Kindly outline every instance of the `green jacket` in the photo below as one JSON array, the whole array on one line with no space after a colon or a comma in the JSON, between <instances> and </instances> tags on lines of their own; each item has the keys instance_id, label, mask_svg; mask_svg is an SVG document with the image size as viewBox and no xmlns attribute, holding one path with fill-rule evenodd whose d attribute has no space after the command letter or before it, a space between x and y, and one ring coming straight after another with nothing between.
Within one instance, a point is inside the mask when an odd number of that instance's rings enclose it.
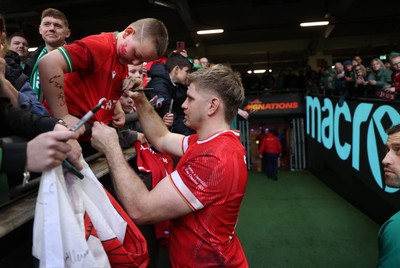
<instances>
[{"instance_id":1,"label":"green jacket","mask_svg":"<svg viewBox=\"0 0 400 268\"><path fill-rule=\"evenodd\" d=\"M391 77L392 71L389 69L381 69L377 72L379 73L376 73L373 71L370 72L367 79L368 81L370 80L374 80L377 82L375 86L375 87L380 88L391 84Z\"/></svg>"},{"instance_id":2,"label":"green jacket","mask_svg":"<svg viewBox=\"0 0 400 268\"><path fill-rule=\"evenodd\" d=\"M377 267L382 268L386 268L400 267L400 212L398 212L382 225L378 233L379 253Z\"/></svg>"}]
</instances>

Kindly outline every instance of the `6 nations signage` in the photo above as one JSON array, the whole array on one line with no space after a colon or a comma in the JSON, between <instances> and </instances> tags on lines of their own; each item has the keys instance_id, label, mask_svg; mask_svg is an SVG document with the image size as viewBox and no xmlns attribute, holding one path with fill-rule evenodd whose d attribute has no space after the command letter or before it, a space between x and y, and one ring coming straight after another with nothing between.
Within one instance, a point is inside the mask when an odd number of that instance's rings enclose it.
<instances>
[{"instance_id":1,"label":"6 nations signage","mask_svg":"<svg viewBox=\"0 0 400 268\"><path fill-rule=\"evenodd\" d=\"M346 101L341 107L336 103L334 104L331 99L327 98L320 99L319 97L306 96L306 132L309 137L322 145L328 150L334 150L339 158L344 161L350 160L352 168L358 171L360 170L360 154L366 152L368 161L362 165L367 164L370 171L377 185L386 192L393 193L399 190L394 188L384 186L382 182L381 165L382 156L379 156L379 151L384 145L387 139L387 135L385 131L392 125L400 123L400 119L399 112L389 104L365 103L360 102L350 108ZM350 133L344 133L342 132L345 125L349 125Z\"/></svg>"}]
</instances>

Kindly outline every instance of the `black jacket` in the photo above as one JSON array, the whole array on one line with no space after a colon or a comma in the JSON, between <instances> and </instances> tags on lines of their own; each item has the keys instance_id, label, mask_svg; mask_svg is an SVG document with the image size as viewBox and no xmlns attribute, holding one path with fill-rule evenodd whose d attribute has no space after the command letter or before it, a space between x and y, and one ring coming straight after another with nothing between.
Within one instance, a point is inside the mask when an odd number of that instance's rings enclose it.
<instances>
[{"instance_id":1,"label":"black jacket","mask_svg":"<svg viewBox=\"0 0 400 268\"><path fill-rule=\"evenodd\" d=\"M32 52L26 60L25 62L24 73L26 75L30 78L33 68L34 67L39 56L45 45L44 44L40 46L33 52Z\"/></svg>"},{"instance_id":2,"label":"black jacket","mask_svg":"<svg viewBox=\"0 0 400 268\"><path fill-rule=\"evenodd\" d=\"M156 110L161 118L167 113L168 113L172 98L174 100L173 104L172 111L174 115L174 122L172 128L172 132L188 135L192 134L195 132L186 126L183 121L184 117L184 113L181 107L186 98L187 90L187 86L183 85L173 84L170 78L169 73L167 69L165 64L161 63L152 66L148 74L151 78L150 82L148 83L147 87L154 88L154 90L147 93L147 97L150 99L156 95L165 99L162 106Z\"/></svg>"},{"instance_id":3,"label":"black jacket","mask_svg":"<svg viewBox=\"0 0 400 268\"><path fill-rule=\"evenodd\" d=\"M26 161L26 152L27 142L22 141L20 142L13 142L9 143L5 142L5 137L16 136L29 140L42 133L53 130L54 127L58 119L44 116L40 117L36 116L33 114L16 108L11 105L8 98L0 97L0 122L1 126L0 131L0 145L2 152L1 172L24 172Z\"/></svg>"},{"instance_id":4,"label":"black jacket","mask_svg":"<svg viewBox=\"0 0 400 268\"><path fill-rule=\"evenodd\" d=\"M7 63L6 67L6 71L5 75L6 79L10 81L13 86L19 91L25 83L29 81L29 80L28 76L23 73L23 70L20 64L20 59L19 55L15 52L11 51L8 51L5 57L6 63Z\"/></svg>"}]
</instances>

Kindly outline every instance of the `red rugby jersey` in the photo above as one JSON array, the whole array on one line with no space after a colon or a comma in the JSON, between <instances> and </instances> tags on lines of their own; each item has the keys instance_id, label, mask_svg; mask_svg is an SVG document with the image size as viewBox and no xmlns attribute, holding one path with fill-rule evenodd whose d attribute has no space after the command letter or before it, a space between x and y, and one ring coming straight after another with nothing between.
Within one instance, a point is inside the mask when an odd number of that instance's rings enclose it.
<instances>
[{"instance_id":1,"label":"red rugby jersey","mask_svg":"<svg viewBox=\"0 0 400 268\"><path fill-rule=\"evenodd\" d=\"M97 105L100 99L106 98L100 110L99 109L88 122L92 123L95 121L100 121L108 124L112 121L115 105L122 93L115 91L121 89L123 80L128 76L128 67L119 63L116 48L116 32L89 36L80 40L74 41L72 44L57 48L63 55L68 65L69 72L65 76L65 96L69 113L80 118Z\"/></svg>"},{"instance_id":2,"label":"red rugby jersey","mask_svg":"<svg viewBox=\"0 0 400 268\"><path fill-rule=\"evenodd\" d=\"M177 166L176 170L171 175L171 181L177 190L193 210L192 213L171 221L170 246L171 263L175 267L248 267L246 257L235 231L242 199L244 195L248 177L245 156L245 150L240 141L238 131L228 130L216 134L206 140L198 140L197 134L185 137L183 146L184 154Z\"/></svg>"}]
</instances>

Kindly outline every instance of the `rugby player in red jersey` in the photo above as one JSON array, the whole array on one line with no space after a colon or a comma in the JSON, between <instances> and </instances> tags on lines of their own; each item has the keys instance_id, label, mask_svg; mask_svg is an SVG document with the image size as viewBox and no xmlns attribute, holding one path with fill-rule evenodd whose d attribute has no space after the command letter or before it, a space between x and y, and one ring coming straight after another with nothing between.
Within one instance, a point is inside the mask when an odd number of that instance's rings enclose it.
<instances>
[{"instance_id":1,"label":"rugby player in red jersey","mask_svg":"<svg viewBox=\"0 0 400 268\"><path fill-rule=\"evenodd\" d=\"M116 131L103 123L95 122L92 134L92 146L105 154L109 165L113 183L119 199L128 213L137 224L154 223L171 219L169 248L172 267L248 267L247 259L236 234L236 229L241 203L245 192L248 176L246 164L245 150L239 139L239 132L230 129L230 125L244 99L244 92L240 76L230 68L222 65L218 65L212 68L204 68L190 74L187 98L182 105L185 115L185 124L197 132L189 136L169 132L142 92L129 92L130 96L134 99L142 128L146 137L157 150L180 159L174 171L158 183L156 187L149 192L138 176L127 163L119 146Z\"/></svg>"}]
</instances>

